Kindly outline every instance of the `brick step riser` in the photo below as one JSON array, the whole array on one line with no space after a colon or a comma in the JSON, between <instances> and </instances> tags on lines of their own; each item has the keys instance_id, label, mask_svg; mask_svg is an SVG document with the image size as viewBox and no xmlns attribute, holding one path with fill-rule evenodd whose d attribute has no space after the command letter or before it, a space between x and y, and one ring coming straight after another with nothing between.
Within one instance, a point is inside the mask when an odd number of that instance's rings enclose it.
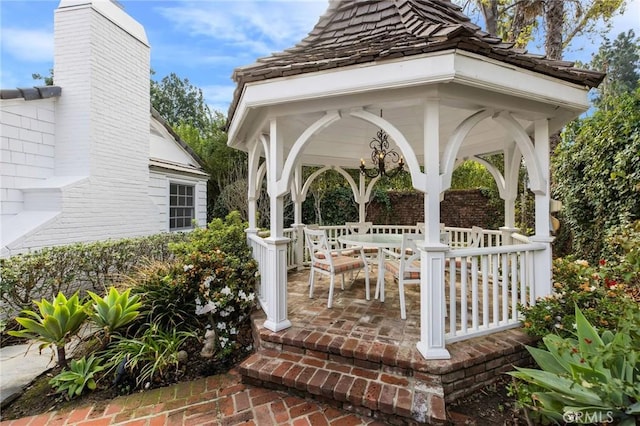
<instances>
[{"instance_id":1,"label":"brick step riser","mask_svg":"<svg viewBox=\"0 0 640 426\"><path fill-rule=\"evenodd\" d=\"M240 371L246 383L279 389L285 389L295 393L300 393L313 398L363 415L384 418L389 422L393 419L394 424L413 424L425 422L430 404L441 404L444 410L444 400L423 387L417 391L414 379L338 364L330 361L323 362L314 358L301 356L292 357L287 354L263 349L242 363ZM421 413L412 412L416 399L424 402L424 408ZM430 422L437 423L439 419L429 418Z\"/></svg>"},{"instance_id":2,"label":"brick step riser","mask_svg":"<svg viewBox=\"0 0 640 426\"><path fill-rule=\"evenodd\" d=\"M316 340L312 336L305 339L286 339L282 341L272 337L272 333L256 333L254 340L256 347L290 354L307 356L365 369L409 377L414 376L414 371L407 359L402 357L398 356L399 348L395 346L378 343L373 343L351 339L345 339L323 335Z\"/></svg>"}]
</instances>

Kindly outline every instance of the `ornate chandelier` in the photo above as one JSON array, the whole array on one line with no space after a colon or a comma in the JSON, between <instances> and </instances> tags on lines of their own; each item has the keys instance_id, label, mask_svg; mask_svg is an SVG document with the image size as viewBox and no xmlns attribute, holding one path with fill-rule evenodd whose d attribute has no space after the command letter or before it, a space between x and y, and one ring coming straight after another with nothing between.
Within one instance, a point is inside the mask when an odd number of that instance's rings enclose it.
<instances>
[{"instance_id":1,"label":"ornate chandelier","mask_svg":"<svg viewBox=\"0 0 640 426\"><path fill-rule=\"evenodd\" d=\"M371 157L374 168L366 169L365 164L365 160L361 158L360 166L360 170L362 174L370 178L374 178L378 176L384 176L392 178L402 172L404 167L404 162L403 157L393 150L389 150L389 144L388 135L381 128L372 139L369 144L372 150ZM397 167L388 170L387 163L390 165L397 164Z\"/></svg>"}]
</instances>

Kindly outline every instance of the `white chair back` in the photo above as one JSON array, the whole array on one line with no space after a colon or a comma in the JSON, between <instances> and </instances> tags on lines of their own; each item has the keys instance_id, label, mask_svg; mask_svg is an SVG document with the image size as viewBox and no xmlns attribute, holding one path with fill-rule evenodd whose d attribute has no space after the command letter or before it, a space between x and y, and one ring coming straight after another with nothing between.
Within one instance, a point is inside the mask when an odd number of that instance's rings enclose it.
<instances>
[{"instance_id":1,"label":"white chair back","mask_svg":"<svg viewBox=\"0 0 640 426\"><path fill-rule=\"evenodd\" d=\"M359 235L362 234L366 234L370 232L373 226L373 222L346 222L345 225L349 234Z\"/></svg>"}]
</instances>

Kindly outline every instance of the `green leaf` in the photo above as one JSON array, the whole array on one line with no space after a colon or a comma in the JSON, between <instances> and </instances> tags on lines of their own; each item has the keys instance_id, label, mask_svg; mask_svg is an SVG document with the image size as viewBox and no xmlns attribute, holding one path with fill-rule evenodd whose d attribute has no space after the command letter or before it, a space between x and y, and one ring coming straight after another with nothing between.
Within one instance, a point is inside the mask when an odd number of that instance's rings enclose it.
<instances>
[{"instance_id":1,"label":"green leaf","mask_svg":"<svg viewBox=\"0 0 640 426\"><path fill-rule=\"evenodd\" d=\"M527 350L532 356L540 368L551 373L562 374L567 372L563 365L549 352L538 348L527 346Z\"/></svg>"},{"instance_id":2,"label":"green leaf","mask_svg":"<svg viewBox=\"0 0 640 426\"><path fill-rule=\"evenodd\" d=\"M576 322L577 328L578 342L582 356L586 356L588 354L598 354L598 349L605 345L596 331L586 318L576 304L575 311Z\"/></svg>"},{"instance_id":3,"label":"green leaf","mask_svg":"<svg viewBox=\"0 0 640 426\"><path fill-rule=\"evenodd\" d=\"M597 394L589 390L569 379L552 373L531 369L516 367L517 372L508 373L513 376L530 383L533 383L545 389L562 393L568 399L582 405L586 405L603 406L603 402Z\"/></svg>"}]
</instances>

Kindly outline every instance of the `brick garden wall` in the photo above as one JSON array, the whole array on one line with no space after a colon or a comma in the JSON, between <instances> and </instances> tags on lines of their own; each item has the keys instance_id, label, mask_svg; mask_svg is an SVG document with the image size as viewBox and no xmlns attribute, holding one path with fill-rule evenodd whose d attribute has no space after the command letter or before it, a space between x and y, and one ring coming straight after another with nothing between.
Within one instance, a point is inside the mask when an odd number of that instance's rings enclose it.
<instances>
[{"instance_id":1,"label":"brick garden wall","mask_svg":"<svg viewBox=\"0 0 640 426\"><path fill-rule=\"evenodd\" d=\"M501 217L502 212L490 205L488 196L484 195L480 189L466 189L464 190L451 190L446 192L444 199L441 203L441 221L448 226L469 228L475 225L485 228L495 227L496 217ZM414 225L418 222L424 222L424 197L422 193L414 192L388 192L391 206L391 211L385 205L373 200L367 210L367 220L377 224Z\"/></svg>"}]
</instances>

